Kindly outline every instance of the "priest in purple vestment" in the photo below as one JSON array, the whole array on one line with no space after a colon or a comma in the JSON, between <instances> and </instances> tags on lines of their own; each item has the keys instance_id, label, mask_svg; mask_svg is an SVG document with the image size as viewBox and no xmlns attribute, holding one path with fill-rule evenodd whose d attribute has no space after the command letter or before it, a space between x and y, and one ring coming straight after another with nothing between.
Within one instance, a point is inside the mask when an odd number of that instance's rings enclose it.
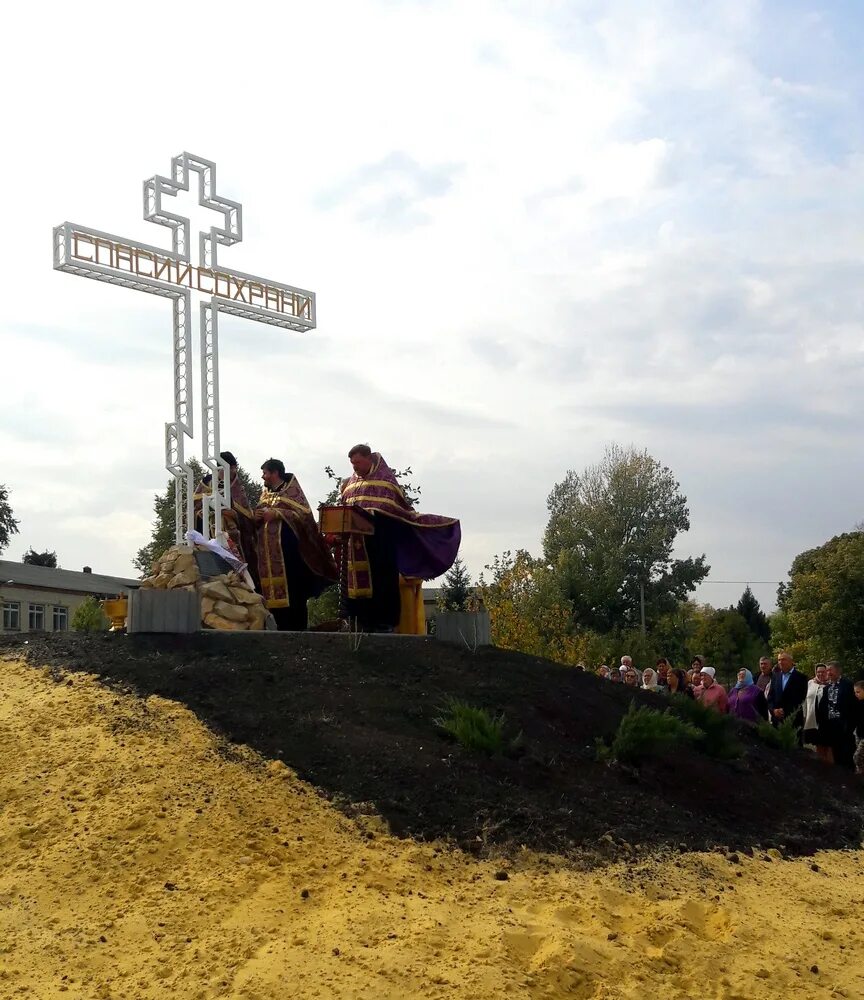
<instances>
[{"instance_id":1,"label":"priest in purple vestment","mask_svg":"<svg viewBox=\"0 0 864 1000\"><path fill-rule=\"evenodd\" d=\"M406 497L394 473L381 456L366 444L353 446L348 454L354 473L341 487L342 503L358 507L371 518L374 526L373 535L349 535L347 560L348 572L346 609L350 618L356 618L361 629L368 631L392 631L400 619L399 575L430 580L446 572L456 559L461 539L461 528L458 520L444 516L418 513Z\"/></svg>"}]
</instances>

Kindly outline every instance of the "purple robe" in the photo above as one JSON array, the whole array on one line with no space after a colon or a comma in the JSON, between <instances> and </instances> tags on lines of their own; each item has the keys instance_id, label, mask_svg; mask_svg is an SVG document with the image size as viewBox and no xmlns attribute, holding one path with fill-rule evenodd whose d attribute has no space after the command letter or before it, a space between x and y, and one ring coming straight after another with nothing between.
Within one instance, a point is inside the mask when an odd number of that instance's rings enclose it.
<instances>
[{"instance_id":1,"label":"purple robe","mask_svg":"<svg viewBox=\"0 0 864 1000\"><path fill-rule=\"evenodd\" d=\"M380 454L373 452L371 469L367 476L352 475L342 487L342 503L355 505L368 512L388 518L395 541L397 567L402 576L428 580L439 576L449 570L456 558L461 540L461 526L457 519L438 515L417 513L407 500L395 475Z\"/></svg>"},{"instance_id":2,"label":"purple robe","mask_svg":"<svg viewBox=\"0 0 864 1000\"><path fill-rule=\"evenodd\" d=\"M754 683L744 687L734 687L728 694L728 713L746 722L755 723L767 721L767 705L763 691Z\"/></svg>"}]
</instances>

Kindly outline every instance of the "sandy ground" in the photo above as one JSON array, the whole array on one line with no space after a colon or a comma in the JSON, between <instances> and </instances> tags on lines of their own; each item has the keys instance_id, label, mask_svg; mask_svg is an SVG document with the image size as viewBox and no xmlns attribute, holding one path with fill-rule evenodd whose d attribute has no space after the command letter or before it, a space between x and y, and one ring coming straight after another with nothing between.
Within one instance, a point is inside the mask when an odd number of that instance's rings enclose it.
<instances>
[{"instance_id":1,"label":"sandy ground","mask_svg":"<svg viewBox=\"0 0 864 1000\"><path fill-rule=\"evenodd\" d=\"M441 998L544 997L756 1000L793 995L799 998L864 997L864 901L863 852L831 852L795 861L691 854L585 873L535 855L483 863L442 848L392 839L374 815L345 818L282 765L220 742L186 710L170 702L117 695L80 673L55 682L48 672L6 662L0 670L0 998L246 998Z\"/></svg>"}]
</instances>

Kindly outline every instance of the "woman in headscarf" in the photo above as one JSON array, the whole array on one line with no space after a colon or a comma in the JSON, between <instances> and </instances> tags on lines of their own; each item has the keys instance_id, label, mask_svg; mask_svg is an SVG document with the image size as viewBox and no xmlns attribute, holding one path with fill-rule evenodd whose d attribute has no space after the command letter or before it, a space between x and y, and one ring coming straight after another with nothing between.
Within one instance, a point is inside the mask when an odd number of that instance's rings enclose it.
<instances>
[{"instance_id":1,"label":"woman in headscarf","mask_svg":"<svg viewBox=\"0 0 864 1000\"><path fill-rule=\"evenodd\" d=\"M682 669L670 668L667 674L666 692L671 695L676 694L691 698L694 697L685 673Z\"/></svg>"},{"instance_id":2,"label":"woman in headscarf","mask_svg":"<svg viewBox=\"0 0 864 1000\"><path fill-rule=\"evenodd\" d=\"M809 680L804 706L803 743L814 747L818 756L826 762L831 763L831 753L830 740L828 736L819 725L817 717L817 706L824 692L828 681L827 674L827 664L819 662L814 667L814 677Z\"/></svg>"},{"instance_id":3,"label":"woman in headscarf","mask_svg":"<svg viewBox=\"0 0 864 1000\"><path fill-rule=\"evenodd\" d=\"M657 671L651 668L647 668L643 671L642 678L642 689L657 692L659 689Z\"/></svg>"},{"instance_id":4,"label":"woman in headscarf","mask_svg":"<svg viewBox=\"0 0 864 1000\"><path fill-rule=\"evenodd\" d=\"M701 672L701 686L694 689L694 697L703 704L714 708L721 713L726 713L728 708L728 697L725 688L715 680L715 668L708 666L703 666Z\"/></svg>"},{"instance_id":5,"label":"woman in headscarf","mask_svg":"<svg viewBox=\"0 0 864 1000\"><path fill-rule=\"evenodd\" d=\"M760 688L754 683L751 671L742 668L738 673L736 685L729 691L727 699L729 713L737 718L752 724L767 721L768 715L767 705L764 694Z\"/></svg>"}]
</instances>

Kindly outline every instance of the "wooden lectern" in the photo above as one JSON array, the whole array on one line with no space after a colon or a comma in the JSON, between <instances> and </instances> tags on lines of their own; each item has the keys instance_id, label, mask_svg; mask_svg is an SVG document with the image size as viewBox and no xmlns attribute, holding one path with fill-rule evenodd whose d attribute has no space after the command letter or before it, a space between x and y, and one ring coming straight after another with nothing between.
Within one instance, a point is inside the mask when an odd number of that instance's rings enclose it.
<instances>
[{"instance_id":1,"label":"wooden lectern","mask_svg":"<svg viewBox=\"0 0 864 1000\"><path fill-rule=\"evenodd\" d=\"M349 536L354 535L374 535L374 525L371 516L356 506L340 504L334 505L320 504L319 509L319 529L324 536L334 540L330 543L334 549L339 570L339 618L348 624L348 615L346 603L348 592L348 558Z\"/></svg>"},{"instance_id":2,"label":"wooden lectern","mask_svg":"<svg viewBox=\"0 0 864 1000\"><path fill-rule=\"evenodd\" d=\"M322 534L342 535L351 534L360 534L369 535L374 534L374 526L370 515L355 506L349 505L330 505L320 504L319 509L319 527Z\"/></svg>"}]
</instances>

